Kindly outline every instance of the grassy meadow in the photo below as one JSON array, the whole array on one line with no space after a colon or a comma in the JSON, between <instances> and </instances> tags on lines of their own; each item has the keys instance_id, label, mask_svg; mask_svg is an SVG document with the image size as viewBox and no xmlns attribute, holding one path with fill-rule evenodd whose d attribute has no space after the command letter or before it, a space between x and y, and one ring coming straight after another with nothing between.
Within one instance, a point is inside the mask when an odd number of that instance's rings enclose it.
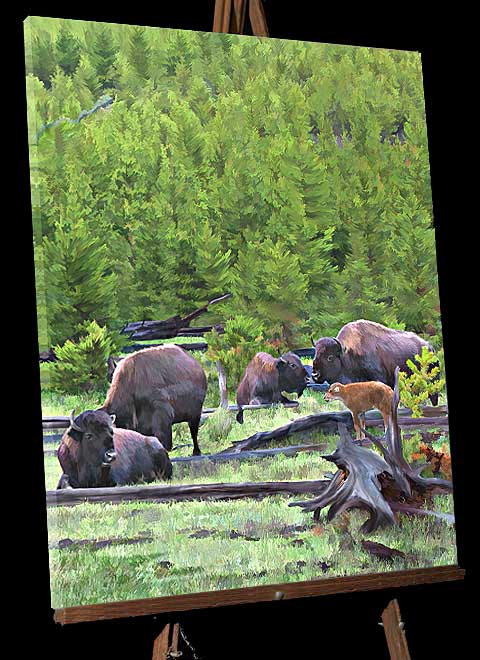
<instances>
[{"instance_id":1,"label":"grassy meadow","mask_svg":"<svg viewBox=\"0 0 480 660\"><path fill-rule=\"evenodd\" d=\"M454 527L440 519L400 516L398 526L369 535L368 540L379 542L403 552L405 556L386 561L371 556L360 544L365 537L359 529L367 514L356 509L329 523L315 523L311 514L304 514L300 508L287 506L290 500L308 498L279 496L220 502L199 501L168 503L85 504L81 506L50 508L48 512L52 606L59 607L299 581L330 577L456 563ZM282 440L281 445L319 442L325 446L325 452L307 452L292 456L279 455L267 458L225 462L175 463L171 485L222 482L314 480L335 471L335 467L320 456L334 449L337 436L317 433L305 441L294 436ZM246 411L244 425L237 424L233 412L214 412L200 428L199 443L203 453L215 453L259 430L270 430L296 418L326 409L342 409L342 403L326 404L321 393L307 392L300 398L297 410L279 406L257 411ZM103 402L103 392L75 397L44 391L44 415L66 414L73 406L77 410L95 407ZM191 454L191 443L186 423L174 426L172 457ZM50 454L55 444L45 443L45 476L47 489L54 489L61 472L56 456ZM431 508L444 513L453 513L453 497L441 495L434 498ZM404 443L407 458L418 448L419 438L415 435ZM449 440L447 435L438 440L438 446Z\"/></svg>"}]
</instances>

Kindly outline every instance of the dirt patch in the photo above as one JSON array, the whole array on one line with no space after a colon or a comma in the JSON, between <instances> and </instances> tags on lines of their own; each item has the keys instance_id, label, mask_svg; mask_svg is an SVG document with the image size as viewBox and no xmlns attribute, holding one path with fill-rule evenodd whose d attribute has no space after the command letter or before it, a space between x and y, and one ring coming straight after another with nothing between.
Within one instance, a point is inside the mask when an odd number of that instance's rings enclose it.
<instances>
[{"instance_id":1,"label":"dirt patch","mask_svg":"<svg viewBox=\"0 0 480 660\"><path fill-rule=\"evenodd\" d=\"M61 539L56 543L48 545L50 549L58 549L62 550L67 549L77 549L82 547L86 547L93 550L98 550L107 547L118 545L131 545L145 543L149 543L153 541L153 536L149 535L148 532L141 532L142 535L134 538L121 538L99 539L81 539L73 540L69 538Z\"/></svg>"},{"instance_id":2,"label":"dirt patch","mask_svg":"<svg viewBox=\"0 0 480 660\"><path fill-rule=\"evenodd\" d=\"M211 536L215 536L218 532L214 530L202 529L193 532L189 534L189 538L194 538L198 539L202 538L206 538Z\"/></svg>"},{"instance_id":3,"label":"dirt patch","mask_svg":"<svg viewBox=\"0 0 480 660\"><path fill-rule=\"evenodd\" d=\"M228 537L228 538L232 539L241 538L245 540L253 541L257 541L260 540L260 537L251 536L243 534L240 533L235 530L230 530Z\"/></svg>"},{"instance_id":4,"label":"dirt patch","mask_svg":"<svg viewBox=\"0 0 480 660\"><path fill-rule=\"evenodd\" d=\"M394 557L400 557L405 558L405 553L396 549L388 547L383 544L375 542L363 540L361 543L363 549L376 558L388 561L392 561Z\"/></svg>"},{"instance_id":5,"label":"dirt patch","mask_svg":"<svg viewBox=\"0 0 480 660\"><path fill-rule=\"evenodd\" d=\"M293 562L289 562L285 565L284 569L287 574L295 574L299 572L306 566L306 562L302 560L298 560L300 561Z\"/></svg>"}]
</instances>

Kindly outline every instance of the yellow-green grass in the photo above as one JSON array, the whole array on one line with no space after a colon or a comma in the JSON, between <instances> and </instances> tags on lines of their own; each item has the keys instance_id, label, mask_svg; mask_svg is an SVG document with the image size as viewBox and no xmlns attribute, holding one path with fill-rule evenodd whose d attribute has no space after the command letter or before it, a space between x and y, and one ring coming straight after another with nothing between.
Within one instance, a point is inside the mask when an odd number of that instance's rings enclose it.
<instances>
[{"instance_id":1,"label":"yellow-green grass","mask_svg":"<svg viewBox=\"0 0 480 660\"><path fill-rule=\"evenodd\" d=\"M288 507L288 499L277 496L260 500L213 502L186 502L166 504L131 503L127 504L87 504L69 508L57 508L48 510L52 606L56 607L183 594L259 585L308 580L319 578L452 564L456 562L454 528L445 522L431 518L410 518L402 515L400 525L370 535L369 539L403 551L407 555L388 562L373 558L361 546L362 534L357 530L367 514L355 510L339 520L317 526L297 507ZM112 546L96 549L93 544L59 549L55 547L59 540L67 538L73 540L91 540L120 539ZM443 510L451 510L451 497L435 498ZM145 537L148 542L129 544L120 542Z\"/></svg>"},{"instance_id":2,"label":"yellow-green grass","mask_svg":"<svg viewBox=\"0 0 480 660\"><path fill-rule=\"evenodd\" d=\"M405 552L405 557L383 562L368 554L361 546L362 534L357 530L367 515L358 510L330 523L325 523L323 513L320 527L313 524L312 515L287 505L293 499L276 495L261 500L249 499L223 502L197 501L162 504L149 503L95 504L48 509L52 603L56 607L219 590L240 587L280 583L456 563L454 527L439 519L401 516L398 525L375 533L367 538ZM215 482L286 481L323 478L326 472L335 471L335 466L321 458L321 452L308 452L289 457L281 454L270 458L225 462L175 463L171 485ZM244 425L237 424L233 413L217 413L200 427L199 440L203 453L215 453L260 430L270 430L304 415L326 409L342 409L341 403L327 404L320 393L308 392L299 401L299 409L287 409L282 406L246 412ZM49 399L49 414L65 414L71 404L80 403L78 409L95 406L99 401L92 394L79 399L54 396ZM293 435L269 446L318 442L326 445L325 454L335 447L337 436L312 433L305 441ZM190 438L186 423L174 426L174 445L189 444L173 452L171 456L191 454ZM46 488L54 489L61 472L56 456L45 456ZM453 513L453 497L436 496L428 506L438 512ZM417 450L420 439L418 434L403 442L407 459ZM55 545L62 539L90 541L60 549ZM102 547L94 546L98 540L115 540L112 544ZM438 440L436 447L449 442L446 435ZM51 451L57 445L44 443L44 448ZM227 431L223 437L218 436L219 428Z\"/></svg>"}]
</instances>

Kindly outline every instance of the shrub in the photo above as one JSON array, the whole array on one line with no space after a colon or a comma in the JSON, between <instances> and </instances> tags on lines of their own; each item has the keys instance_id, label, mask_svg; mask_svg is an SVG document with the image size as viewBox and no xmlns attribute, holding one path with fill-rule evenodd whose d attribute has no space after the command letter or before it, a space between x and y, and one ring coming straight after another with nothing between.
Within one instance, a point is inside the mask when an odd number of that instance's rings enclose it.
<instances>
[{"instance_id":1,"label":"shrub","mask_svg":"<svg viewBox=\"0 0 480 660\"><path fill-rule=\"evenodd\" d=\"M70 393L86 392L105 388L107 384L107 358L119 350L119 338L94 320L85 322L78 326L78 338L75 342L69 339L62 345L54 348L58 360L51 371L51 385L54 390Z\"/></svg>"},{"instance_id":2,"label":"shrub","mask_svg":"<svg viewBox=\"0 0 480 660\"><path fill-rule=\"evenodd\" d=\"M438 362L438 357L425 346L423 346L421 355L415 355L415 362L411 360L407 360L407 365L410 369L412 373L409 377L405 372L399 372L399 383L400 399L404 405L411 408L413 417L422 417L421 406L426 403L430 395L441 392L445 385L445 379L441 377Z\"/></svg>"}]
</instances>

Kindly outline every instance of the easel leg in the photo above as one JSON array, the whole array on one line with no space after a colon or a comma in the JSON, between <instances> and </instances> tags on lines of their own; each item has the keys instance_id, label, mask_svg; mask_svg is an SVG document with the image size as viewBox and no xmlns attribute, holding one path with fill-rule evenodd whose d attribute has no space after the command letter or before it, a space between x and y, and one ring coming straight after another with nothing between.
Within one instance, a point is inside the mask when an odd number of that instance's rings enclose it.
<instances>
[{"instance_id":1,"label":"easel leg","mask_svg":"<svg viewBox=\"0 0 480 660\"><path fill-rule=\"evenodd\" d=\"M178 623L172 624L168 623L164 627L160 634L156 638L154 642L152 660L170 660L168 659L178 657L179 625Z\"/></svg>"},{"instance_id":2,"label":"easel leg","mask_svg":"<svg viewBox=\"0 0 480 660\"><path fill-rule=\"evenodd\" d=\"M382 625L383 625L389 651L391 660L411 660L405 633L403 629L403 624L397 599L393 599L386 607L382 614Z\"/></svg>"}]
</instances>

